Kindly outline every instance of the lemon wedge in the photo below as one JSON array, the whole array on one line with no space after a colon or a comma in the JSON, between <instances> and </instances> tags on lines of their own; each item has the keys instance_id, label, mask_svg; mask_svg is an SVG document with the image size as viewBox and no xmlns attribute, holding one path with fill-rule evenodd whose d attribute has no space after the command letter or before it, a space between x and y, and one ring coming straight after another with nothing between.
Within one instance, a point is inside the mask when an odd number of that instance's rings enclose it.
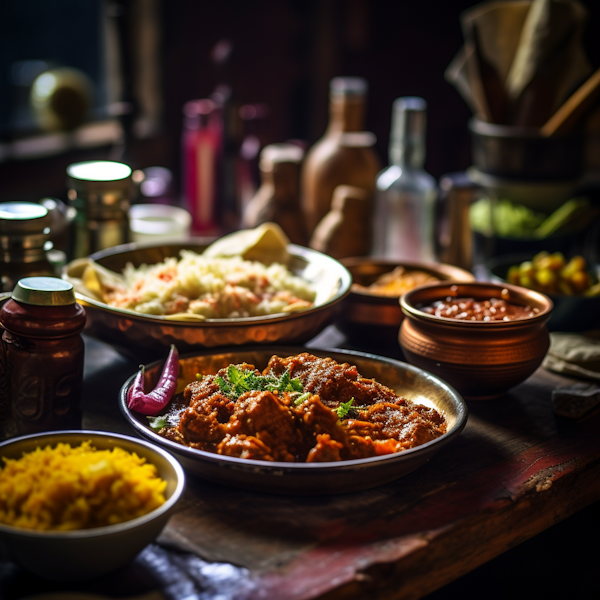
<instances>
[{"instance_id":1,"label":"lemon wedge","mask_svg":"<svg viewBox=\"0 0 600 600\"><path fill-rule=\"evenodd\" d=\"M203 255L209 257L222 257L241 256L244 260L257 261L268 265L275 262L285 265L289 262L290 256L288 249L289 239L278 224L270 222L266 222L253 229L241 230L227 235L215 241L204 250Z\"/></svg>"}]
</instances>

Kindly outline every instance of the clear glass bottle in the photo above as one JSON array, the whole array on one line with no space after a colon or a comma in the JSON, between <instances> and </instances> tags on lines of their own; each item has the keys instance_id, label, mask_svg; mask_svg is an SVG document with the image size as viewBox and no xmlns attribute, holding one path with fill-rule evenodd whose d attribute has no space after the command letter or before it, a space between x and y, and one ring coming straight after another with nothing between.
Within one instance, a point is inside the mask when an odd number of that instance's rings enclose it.
<instances>
[{"instance_id":1,"label":"clear glass bottle","mask_svg":"<svg viewBox=\"0 0 600 600\"><path fill-rule=\"evenodd\" d=\"M437 188L435 179L424 170L425 152L426 113L427 105L424 99L416 97L403 97L395 100L393 106L389 153L390 165L378 175L376 183L377 188L373 240L373 255L380 257L400 260L435 261L434 225Z\"/></svg>"}]
</instances>

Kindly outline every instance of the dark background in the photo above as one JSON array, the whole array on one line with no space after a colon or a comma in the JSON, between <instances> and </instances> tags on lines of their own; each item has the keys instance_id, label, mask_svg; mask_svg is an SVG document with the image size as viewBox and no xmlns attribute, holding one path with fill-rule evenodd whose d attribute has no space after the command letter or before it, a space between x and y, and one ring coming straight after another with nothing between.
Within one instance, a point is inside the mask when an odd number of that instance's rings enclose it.
<instances>
[{"instance_id":1,"label":"dark background","mask_svg":"<svg viewBox=\"0 0 600 600\"><path fill-rule=\"evenodd\" d=\"M140 41L139 8L149 1L156 9L155 35L159 49L149 68L155 68L162 111L153 132L142 139L134 136L127 145L127 160L135 169L158 165L170 168L175 176L174 195L179 195L180 143L183 104L191 99L208 97L225 76L211 58L211 51L220 40L230 40L234 48L227 76L239 104L265 103L270 114L253 126L263 145L295 138L312 143L323 133L327 120L328 81L335 75L365 76L370 85L366 127L378 136L376 150L386 165L392 101L402 95L420 95L429 102L426 169L436 177L468 167L470 162L470 142L466 128L471 112L453 86L444 80L444 72L463 42L458 14L475 4L467 0L434 1L332 0L224 0L216 3L202 0L147 0L112 2L97 0L5 0L0 6L0 144L36 133L17 110L27 90L11 82L11 68L15 61L36 59L79 67L97 83L95 117L100 119L107 113L101 28L106 15L117 15L122 27L125 93L134 86L139 70L131 51ZM49 157L17 160L0 154L0 200L35 200L48 195L65 199L65 166L76 160L111 157L109 145L82 150L66 150ZM600 66L599 2L584 0L591 14L584 39L593 67Z\"/></svg>"}]
</instances>

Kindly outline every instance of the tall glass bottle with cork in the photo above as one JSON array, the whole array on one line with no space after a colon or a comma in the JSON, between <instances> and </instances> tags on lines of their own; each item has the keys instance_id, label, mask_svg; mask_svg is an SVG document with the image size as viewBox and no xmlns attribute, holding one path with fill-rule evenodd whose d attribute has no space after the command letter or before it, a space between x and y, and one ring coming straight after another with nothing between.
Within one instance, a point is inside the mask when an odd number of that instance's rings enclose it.
<instances>
[{"instance_id":1,"label":"tall glass bottle with cork","mask_svg":"<svg viewBox=\"0 0 600 600\"><path fill-rule=\"evenodd\" d=\"M426 118L427 103L424 99L417 97L403 97L395 100L393 106L389 153L390 165L378 175L374 223L373 252L375 256L400 260L435 261L434 219L437 188L435 179L424 170Z\"/></svg>"},{"instance_id":2,"label":"tall glass bottle with cork","mask_svg":"<svg viewBox=\"0 0 600 600\"><path fill-rule=\"evenodd\" d=\"M375 179L381 167L373 147L376 139L371 132L363 131L366 107L367 83L362 77L336 77L331 80L329 106L330 116L326 133L309 150L304 160L301 177L301 204L309 236L321 220L330 211L334 189L339 185L352 185L366 190L373 196L375 189Z\"/></svg>"}]
</instances>

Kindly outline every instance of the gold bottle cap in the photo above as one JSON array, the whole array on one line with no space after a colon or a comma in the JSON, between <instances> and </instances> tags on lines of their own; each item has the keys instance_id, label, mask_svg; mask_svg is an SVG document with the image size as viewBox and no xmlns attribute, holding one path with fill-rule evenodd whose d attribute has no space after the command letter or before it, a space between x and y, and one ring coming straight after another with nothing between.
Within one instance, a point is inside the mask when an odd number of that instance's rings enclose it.
<instances>
[{"instance_id":1,"label":"gold bottle cap","mask_svg":"<svg viewBox=\"0 0 600 600\"><path fill-rule=\"evenodd\" d=\"M26 304L42 306L64 306L76 303L75 295L72 284L62 279L54 277L29 277L19 280L12 293L12 300Z\"/></svg>"}]
</instances>

